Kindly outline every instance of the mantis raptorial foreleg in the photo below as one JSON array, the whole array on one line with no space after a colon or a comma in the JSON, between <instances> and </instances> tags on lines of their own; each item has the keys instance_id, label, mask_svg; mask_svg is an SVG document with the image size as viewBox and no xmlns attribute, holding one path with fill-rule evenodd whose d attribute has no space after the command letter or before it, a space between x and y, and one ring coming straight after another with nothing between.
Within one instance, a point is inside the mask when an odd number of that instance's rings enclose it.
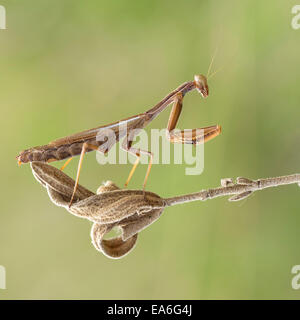
<instances>
[{"instance_id":1,"label":"mantis raptorial foreleg","mask_svg":"<svg viewBox=\"0 0 300 320\"><path fill-rule=\"evenodd\" d=\"M174 98L174 102L169 118L166 135L168 140L173 143L196 144L203 143L208 141L220 134L221 130L221 127L217 125L200 128L184 131L178 131L174 130L175 128L181 113L183 105L183 95L180 91Z\"/></svg>"}]
</instances>

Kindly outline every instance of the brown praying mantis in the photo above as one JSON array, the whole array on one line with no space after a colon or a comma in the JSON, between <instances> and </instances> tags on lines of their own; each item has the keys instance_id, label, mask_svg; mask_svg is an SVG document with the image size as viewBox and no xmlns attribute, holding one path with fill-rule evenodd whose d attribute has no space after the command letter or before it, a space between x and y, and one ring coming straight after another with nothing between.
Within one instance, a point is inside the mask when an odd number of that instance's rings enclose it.
<instances>
[{"instance_id":1,"label":"brown praying mantis","mask_svg":"<svg viewBox=\"0 0 300 320\"><path fill-rule=\"evenodd\" d=\"M169 105L173 103L167 126L167 139L173 143L196 144L207 142L221 133L221 127L217 125L210 126L198 129L193 129L187 132L183 131L175 132L175 128L181 113L183 105L183 99L186 93L195 89L205 98L209 95L209 88L207 82L207 77L203 75L195 75L193 81L186 82L170 93L152 108L145 112L110 124L98 127L55 140L46 145L34 147L23 151L17 156L18 164L26 163L35 161L46 162L50 162L68 159L61 169L62 171L74 156L80 155L79 161L73 194L70 201L69 206L72 204L78 185L84 154L93 150L97 150L103 153L107 153L116 142L125 137L122 145L122 149L136 156L136 161L131 170L125 184L127 186L138 164L142 154L149 156L149 162L143 185L143 191L145 188L152 164L153 156L152 152L132 147L133 138L136 135L152 121ZM127 126L126 130L120 130L120 123ZM116 136L111 143L110 135ZM105 141L104 137L108 138Z\"/></svg>"}]
</instances>

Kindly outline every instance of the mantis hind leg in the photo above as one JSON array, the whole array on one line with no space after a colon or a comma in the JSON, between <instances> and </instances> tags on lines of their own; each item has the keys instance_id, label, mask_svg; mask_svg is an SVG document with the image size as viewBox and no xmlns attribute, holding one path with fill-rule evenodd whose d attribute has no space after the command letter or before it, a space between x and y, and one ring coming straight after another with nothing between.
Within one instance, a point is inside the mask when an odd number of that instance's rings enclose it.
<instances>
[{"instance_id":1,"label":"mantis hind leg","mask_svg":"<svg viewBox=\"0 0 300 320\"><path fill-rule=\"evenodd\" d=\"M69 208L71 207L74 197L75 194L78 186L81 169L83 160L85 153L89 150L87 149L98 150L98 147L94 145L86 143L83 143L81 152L79 161L77 170L77 174L74 187L73 193L69 204Z\"/></svg>"}]
</instances>

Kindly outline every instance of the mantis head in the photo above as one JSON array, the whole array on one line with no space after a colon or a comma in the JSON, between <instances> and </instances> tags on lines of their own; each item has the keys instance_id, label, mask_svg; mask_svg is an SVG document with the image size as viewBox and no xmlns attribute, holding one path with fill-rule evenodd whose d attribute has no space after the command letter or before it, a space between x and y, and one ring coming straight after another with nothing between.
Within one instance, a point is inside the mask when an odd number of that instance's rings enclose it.
<instances>
[{"instance_id":1,"label":"mantis head","mask_svg":"<svg viewBox=\"0 0 300 320\"><path fill-rule=\"evenodd\" d=\"M202 96L204 98L206 98L209 94L209 90L207 82L207 80L206 76L202 75L196 75L195 74L194 79L195 86L198 91Z\"/></svg>"}]
</instances>

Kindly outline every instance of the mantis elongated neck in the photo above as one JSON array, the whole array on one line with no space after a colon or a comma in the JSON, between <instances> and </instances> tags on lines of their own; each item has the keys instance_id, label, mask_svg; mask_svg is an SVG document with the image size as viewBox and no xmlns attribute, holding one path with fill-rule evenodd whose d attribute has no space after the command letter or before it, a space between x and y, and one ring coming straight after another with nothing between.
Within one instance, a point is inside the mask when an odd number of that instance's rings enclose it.
<instances>
[{"instance_id":1,"label":"mantis elongated neck","mask_svg":"<svg viewBox=\"0 0 300 320\"><path fill-rule=\"evenodd\" d=\"M165 108L173 102L175 96L180 92L181 92L183 96L188 92L194 90L195 86L194 81L190 81L181 85L176 89L167 95L166 97L153 107L147 111L145 113L150 116L152 120L158 116Z\"/></svg>"}]
</instances>

